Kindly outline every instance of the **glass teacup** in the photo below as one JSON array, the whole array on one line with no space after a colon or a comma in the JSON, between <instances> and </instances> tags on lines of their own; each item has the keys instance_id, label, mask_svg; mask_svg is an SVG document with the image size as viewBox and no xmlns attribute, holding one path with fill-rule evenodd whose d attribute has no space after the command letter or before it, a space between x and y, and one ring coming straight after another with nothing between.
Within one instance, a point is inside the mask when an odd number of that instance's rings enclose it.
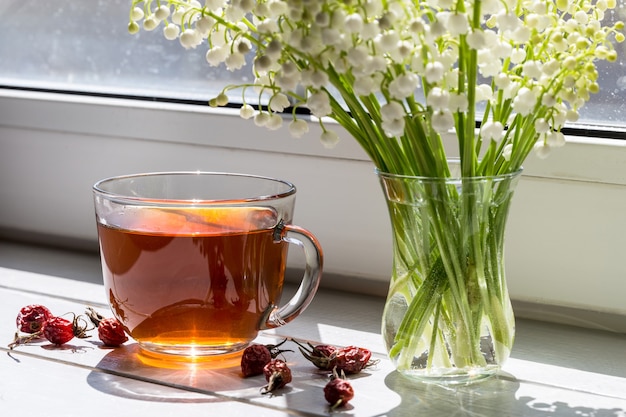
<instances>
[{"instance_id":1,"label":"glass teacup","mask_svg":"<svg viewBox=\"0 0 626 417\"><path fill-rule=\"evenodd\" d=\"M93 189L104 282L111 309L140 347L150 352L195 357L232 353L245 348L257 335L259 330L282 326L300 314L310 303L320 282L323 256L321 247L314 235L304 229L291 224L297 190L290 182L270 178L240 174L200 172L165 172L132 175L104 179L95 184ZM299 289L287 303L279 308L290 242L303 248L305 261L304 274Z\"/></svg>"}]
</instances>

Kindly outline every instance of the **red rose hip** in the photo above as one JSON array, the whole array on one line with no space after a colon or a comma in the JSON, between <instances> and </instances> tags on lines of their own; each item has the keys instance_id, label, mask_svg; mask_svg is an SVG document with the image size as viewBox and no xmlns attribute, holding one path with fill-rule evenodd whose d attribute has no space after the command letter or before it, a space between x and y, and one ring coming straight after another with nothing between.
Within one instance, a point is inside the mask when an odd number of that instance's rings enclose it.
<instances>
[{"instance_id":1,"label":"red rose hip","mask_svg":"<svg viewBox=\"0 0 626 417\"><path fill-rule=\"evenodd\" d=\"M307 342L306 346L296 340L292 340L299 346L299 349L303 356L318 368L324 370L332 370L331 361L333 355L338 348L332 345L320 344L315 346Z\"/></svg>"},{"instance_id":2,"label":"red rose hip","mask_svg":"<svg viewBox=\"0 0 626 417\"><path fill-rule=\"evenodd\" d=\"M338 372L342 371L347 374L354 374L358 373L372 363L370 362L371 356L371 351L367 349L355 346L347 346L336 350L331 357L329 369L336 369Z\"/></svg>"},{"instance_id":3,"label":"red rose hip","mask_svg":"<svg viewBox=\"0 0 626 417\"><path fill-rule=\"evenodd\" d=\"M265 345L259 344L252 344L244 350L241 360L241 369L244 377L248 377L263 374L265 365L267 365L272 359L272 355L269 349Z\"/></svg>"},{"instance_id":4,"label":"red rose hip","mask_svg":"<svg viewBox=\"0 0 626 417\"><path fill-rule=\"evenodd\" d=\"M43 336L50 342L57 345L61 345L68 342L74 338L74 324L73 322L61 317L53 317L48 319L43 328Z\"/></svg>"},{"instance_id":5,"label":"red rose hip","mask_svg":"<svg viewBox=\"0 0 626 417\"><path fill-rule=\"evenodd\" d=\"M22 307L19 312L16 319L16 324L19 331L31 334L41 331L47 320L54 316L53 315L48 308L42 305L34 304Z\"/></svg>"},{"instance_id":6,"label":"red rose hip","mask_svg":"<svg viewBox=\"0 0 626 417\"><path fill-rule=\"evenodd\" d=\"M274 359L264 366L263 372L268 383L263 389L263 394L282 388L292 381L292 372L285 361L278 359Z\"/></svg>"},{"instance_id":7,"label":"red rose hip","mask_svg":"<svg viewBox=\"0 0 626 417\"><path fill-rule=\"evenodd\" d=\"M318 345L314 346L308 342L306 346L294 340L303 356L321 370L335 370L349 374L353 374L358 373L367 367L376 364L377 360L371 360L372 352L368 349L356 346L338 347L331 345Z\"/></svg>"},{"instance_id":8,"label":"red rose hip","mask_svg":"<svg viewBox=\"0 0 626 417\"><path fill-rule=\"evenodd\" d=\"M129 340L122 325L117 319L113 318L105 318L99 322L97 330L99 339L102 341L105 346L113 347L117 347Z\"/></svg>"},{"instance_id":9,"label":"red rose hip","mask_svg":"<svg viewBox=\"0 0 626 417\"><path fill-rule=\"evenodd\" d=\"M354 396L354 390L350 383L346 380L337 376L336 372L330 381L324 388L324 396L326 400L331 406L332 409L340 406L345 406Z\"/></svg>"}]
</instances>

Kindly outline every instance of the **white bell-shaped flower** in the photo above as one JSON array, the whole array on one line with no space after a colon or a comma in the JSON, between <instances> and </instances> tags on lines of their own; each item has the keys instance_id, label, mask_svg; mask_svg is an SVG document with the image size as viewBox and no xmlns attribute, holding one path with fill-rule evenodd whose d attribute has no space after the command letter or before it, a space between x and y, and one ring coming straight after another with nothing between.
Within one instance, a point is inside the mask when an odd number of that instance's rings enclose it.
<instances>
[{"instance_id":1,"label":"white bell-shaped flower","mask_svg":"<svg viewBox=\"0 0 626 417\"><path fill-rule=\"evenodd\" d=\"M399 102L393 101L381 106L380 110L382 121L382 127L386 135L393 137L402 135L404 131L404 120L405 112L403 106Z\"/></svg>"},{"instance_id":2,"label":"white bell-shaped flower","mask_svg":"<svg viewBox=\"0 0 626 417\"><path fill-rule=\"evenodd\" d=\"M546 136L546 143L551 147L560 147L565 146L566 142L564 134L559 131L550 131Z\"/></svg>"},{"instance_id":3,"label":"white bell-shaped flower","mask_svg":"<svg viewBox=\"0 0 626 417\"><path fill-rule=\"evenodd\" d=\"M273 96L270 100L269 105L270 109L275 112L283 112L285 108L289 107L291 104L287 95L282 93L278 93Z\"/></svg>"},{"instance_id":4,"label":"white bell-shaped flower","mask_svg":"<svg viewBox=\"0 0 626 417\"><path fill-rule=\"evenodd\" d=\"M456 37L469 33L470 27L467 15L464 13L453 13L448 17L448 21L447 23L449 32L451 36Z\"/></svg>"},{"instance_id":5,"label":"white bell-shaped flower","mask_svg":"<svg viewBox=\"0 0 626 417\"><path fill-rule=\"evenodd\" d=\"M145 15L143 9L139 7L134 7L131 11L130 15L130 19L133 21L139 21L144 18Z\"/></svg>"},{"instance_id":6,"label":"white bell-shaped flower","mask_svg":"<svg viewBox=\"0 0 626 417\"><path fill-rule=\"evenodd\" d=\"M534 125L535 130L537 133L542 134L546 133L550 130L550 126L546 120L544 120L546 119L542 117L537 119L536 118Z\"/></svg>"},{"instance_id":7,"label":"white bell-shaped flower","mask_svg":"<svg viewBox=\"0 0 626 417\"><path fill-rule=\"evenodd\" d=\"M180 36L179 40L182 46L186 49L191 49L195 48L202 43L202 37L200 33L194 29L189 28L183 31Z\"/></svg>"},{"instance_id":8,"label":"white bell-shaped flower","mask_svg":"<svg viewBox=\"0 0 626 417\"><path fill-rule=\"evenodd\" d=\"M441 110L449 108L449 99L450 95L449 92L438 87L431 89L428 93L426 99L426 104L435 110Z\"/></svg>"},{"instance_id":9,"label":"white bell-shaped flower","mask_svg":"<svg viewBox=\"0 0 626 417\"><path fill-rule=\"evenodd\" d=\"M240 53L236 52L228 55L225 60L226 67L228 70L233 71L241 69L245 64L245 56Z\"/></svg>"},{"instance_id":10,"label":"white bell-shaped flower","mask_svg":"<svg viewBox=\"0 0 626 417\"><path fill-rule=\"evenodd\" d=\"M283 117L279 114L275 113L271 113L267 122L264 126L270 130L277 130L281 128L283 123Z\"/></svg>"},{"instance_id":11,"label":"white bell-shaped flower","mask_svg":"<svg viewBox=\"0 0 626 417\"><path fill-rule=\"evenodd\" d=\"M469 106L467 95L461 94L451 93L449 99L449 107L450 111L457 112L465 112L468 110Z\"/></svg>"},{"instance_id":12,"label":"white bell-shaped flower","mask_svg":"<svg viewBox=\"0 0 626 417\"><path fill-rule=\"evenodd\" d=\"M270 117L269 113L265 112L258 112L254 117L254 122L256 126L262 127L266 126L269 121Z\"/></svg>"},{"instance_id":13,"label":"white bell-shaped flower","mask_svg":"<svg viewBox=\"0 0 626 417\"><path fill-rule=\"evenodd\" d=\"M514 111L522 115L528 115L533 109L537 102L537 97L534 91L526 87L523 87L519 89L513 101L513 107Z\"/></svg>"},{"instance_id":14,"label":"white bell-shaped flower","mask_svg":"<svg viewBox=\"0 0 626 417\"><path fill-rule=\"evenodd\" d=\"M535 144L534 149L534 151L538 158L542 159L546 159L549 156L551 149L549 145L543 141L539 141Z\"/></svg>"},{"instance_id":15,"label":"white bell-shaped flower","mask_svg":"<svg viewBox=\"0 0 626 417\"><path fill-rule=\"evenodd\" d=\"M386 135L393 137L401 136L404 133L405 123L404 119L400 118L400 119L387 120L382 122L382 127Z\"/></svg>"},{"instance_id":16,"label":"white bell-shaped flower","mask_svg":"<svg viewBox=\"0 0 626 417\"><path fill-rule=\"evenodd\" d=\"M354 93L358 96L368 96L376 92L378 88L378 85L374 77L370 76L363 76L355 79L353 85L353 89Z\"/></svg>"},{"instance_id":17,"label":"white bell-shaped flower","mask_svg":"<svg viewBox=\"0 0 626 417\"><path fill-rule=\"evenodd\" d=\"M300 73L292 74L277 73L274 78L275 84L279 87L284 91L294 91L296 90L300 80Z\"/></svg>"},{"instance_id":18,"label":"white bell-shaped flower","mask_svg":"<svg viewBox=\"0 0 626 417\"><path fill-rule=\"evenodd\" d=\"M255 112L254 108L250 105L249 104L245 104L240 108L239 113L241 118L245 119L249 119L255 116Z\"/></svg>"},{"instance_id":19,"label":"white bell-shaped flower","mask_svg":"<svg viewBox=\"0 0 626 417\"><path fill-rule=\"evenodd\" d=\"M325 130L322 134L320 138L322 144L325 148L330 149L334 148L337 144L339 142L339 138L337 134L333 131Z\"/></svg>"},{"instance_id":20,"label":"white bell-shaped flower","mask_svg":"<svg viewBox=\"0 0 626 417\"><path fill-rule=\"evenodd\" d=\"M171 11L169 7L165 5L161 5L155 10L154 14L157 19L162 21L163 20L167 19L170 15Z\"/></svg>"},{"instance_id":21,"label":"white bell-shaped flower","mask_svg":"<svg viewBox=\"0 0 626 417\"><path fill-rule=\"evenodd\" d=\"M344 27L347 33L360 33L363 28L364 23L361 15L357 13L353 13L345 17Z\"/></svg>"},{"instance_id":22,"label":"white bell-shaped flower","mask_svg":"<svg viewBox=\"0 0 626 417\"><path fill-rule=\"evenodd\" d=\"M323 91L319 91L310 95L307 100L306 104L310 111L317 117L324 117L330 114L332 109L331 107L330 100L327 93Z\"/></svg>"},{"instance_id":23,"label":"white bell-shaped flower","mask_svg":"<svg viewBox=\"0 0 626 417\"><path fill-rule=\"evenodd\" d=\"M484 84L479 84L476 88L475 94L475 98L476 102L487 101L489 101L493 99L493 91L491 87L491 85L482 83Z\"/></svg>"},{"instance_id":24,"label":"white bell-shaped flower","mask_svg":"<svg viewBox=\"0 0 626 417\"><path fill-rule=\"evenodd\" d=\"M413 95L415 91L418 87L420 82L419 78L416 74L412 73L406 73L399 76L393 80L389 84L389 92L392 98L396 99L401 100L408 97Z\"/></svg>"},{"instance_id":25,"label":"white bell-shaped flower","mask_svg":"<svg viewBox=\"0 0 626 417\"><path fill-rule=\"evenodd\" d=\"M265 19L263 20L257 24L257 31L262 34L266 34L270 35L280 31L277 22L273 20L269 19Z\"/></svg>"},{"instance_id":26,"label":"white bell-shaped flower","mask_svg":"<svg viewBox=\"0 0 626 417\"><path fill-rule=\"evenodd\" d=\"M216 67L223 63L226 59L229 51L227 47L214 47L207 51L206 56L206 61L212 66Z\"/></svg>"},{"instance_id":27,"label":"white bell-shaped flower","mask_svg":"<svg viewBox=\"0 0 626 417\"><path fill-rule=\"evenodd\" d=\"M164 37L168 40L173 40L177 39L180 33L180 28L178 25L174 24L168 24L168 25L164 27L163 31Z\"/></svg>"},{"instance_id":28,"label":"white bell-shaped flower","mask_svg":"<svg viewBox=\"0 0 626 417\"><path fill-rule=\"evenodd\" d=\"M299 119L294 119L289 125L289 131L292 137L299 138L306 134L309 130L309 125L305 120Z\"/></svg>"},{"instance_id":29,"label":"white bell-shaped flower","mask_svg":"<svg viewBox=\"0 0 626 417\"><path fill-rule=\"evenodd\" d=\"M381 117L383 121L390 121L403 118L405 114L404 108L401 103L394 101L383 104L380 109Z\"/></svg>"},{"instance_id":30,"label":"white bell-shaped flower","mask_svg":"<svg viewBox=\"0 0 626 417\"><path fill-rule=\"evenodd\" d=\"M159 24L159 20L154 17L154 15L151 15L144 19L143 24L143 29L147 31L151 31L155 29Z\"/></svg>"},{"instance_id":31,"label":"white bell-shaped flower","mask_svg":"<svg viewBox=\"0 0 626 417\"><path fill-rule=\"evenodd\" d=\"M437 61L433 61L426 64L424 78L430 83L436 83L442 80L443 76L444 76L445 68L441 62Z\"/></svg>"},{"instance_id":32,"label":"white bell-shaped flower","mask_svg":"<svg viewBox=\"0 0 626 417\"><path fill-rule=\"evenodd\" d=\"M513 150L513 144L509 143L505 145L502 151L502 155L505 160L508 161L512 158L511 157Z\"/></svg>"},{"instance_id":33,"label":"white bell-shaped flower","mask_svg":"<svg viewBox=\"0 0 626 417\"><path fill-rule=\"evenodd\" d=\"M501 122L497 121L488 121L481 125L480 131L480 135L484 138L492 141L499 142L504 136L505 132L504 127Z\"/></svg>"},{"instance_id":34,"label":"white bell-shaped flower","mask_svg":"<svg viewBox=\"0 0 626 417\"><path fill-rule=\"evenodd\" d=\"M538 79L542 76L542 72L541 63L537 61L533 60L529 60L524 62L522 66L522 70L525 77L531 78Z\"/></svg>"},{"instance_id":35,"label":"white bell-shaped flower","mask_svg":"<svg viewBox=\"0 0 626 417\"><path fill-rule=\"evenodd\" d=\"M443 109L438 111L434 112L431 118L431 124L433 128L436 131L441 134L448 132L454 128L454 118L451 112Z\"/></svg>"},{"instance_id":36,"label":"white bell-shaped flower","mask_svg":"<svg viewBox=\"0 0 626 417\"><path fill-rule=\"evenodd\" d=\"M483 48L487 46L486 37L482 30L474 30L468 34L466 39L469 46L473 49L478 50Z\"/></svg>"}]
</instances>

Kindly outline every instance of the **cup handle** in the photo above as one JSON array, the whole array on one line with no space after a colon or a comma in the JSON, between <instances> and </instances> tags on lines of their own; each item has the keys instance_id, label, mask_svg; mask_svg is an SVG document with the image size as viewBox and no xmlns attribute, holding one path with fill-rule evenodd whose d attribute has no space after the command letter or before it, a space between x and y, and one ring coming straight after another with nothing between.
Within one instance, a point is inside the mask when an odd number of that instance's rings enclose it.
<instances>
[{"instance_id":1,"label":"cup handle","mask_svg":"<svg viewBox=\"0 0 626 417\"><path fill-rule=\"evenodd\" d=\"M311 302L319 286L321 280L323 264L323 252L317 238L309 231L300 227L286 224L281 220L274 230L274 240L277 242L284 242L296 245L303 249L305 260L305 270L299 287L294 295L286 304L281 307L274 306L266 317L260 324L260 330L275 328L282 326L286 324L298 316Z\"/></svg>"}]
</instances>

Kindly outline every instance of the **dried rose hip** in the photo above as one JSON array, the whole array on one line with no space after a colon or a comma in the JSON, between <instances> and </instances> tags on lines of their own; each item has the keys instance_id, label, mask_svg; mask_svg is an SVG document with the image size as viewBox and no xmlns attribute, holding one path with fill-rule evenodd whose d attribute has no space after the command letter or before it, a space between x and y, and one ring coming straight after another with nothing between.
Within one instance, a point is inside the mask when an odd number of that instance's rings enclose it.
<instances>
[{"instance_id":1,"label":"dried rose hip","mask_svg":"<svg viewBox=\"0 0 626 417\"><path fill-rule=\"evenodd\" d=\"M286 362L280 359L274 359L265 365L263 372L268 383L262 390L263 394L282 388L292 381L292 376L291 371Z\"/></svg>"},{"instance_id":2,"label":"dried rose hip","mask_svg":"<svg viewBox=\"0 0 626 417\"><path fill-rule=\"evenodd\" d=\"M330 362L330 368L345 372L347 374L353 374L358 373L366 367L372 364L370 361L371 357L371 351L367 349L354 346L349 346L347 347L339 348L332 354Z\"/></svg>"},{"instance_id":3,"label":"dried rose hip","mask_svg":"<svg viewBox=\"0 0 626 417\"><path fill-rule=\"evenodd\" d=\"M314 354L317 356L328 358L332 356L338 348L336 346L330 345L326 345L322 344L320 345L316 345L313 350Z\"/></svg>"},{"instance_id":4,"label":"dried rose hip","mask_svg":"<svg viewBox=\"0 0 626 417\"><path fill-rule=\"evenodd\" d=\"M86 312L87 316L90 320L97 328L98 332L98 336L105 346L114 347L118 347L127 341L129 341L122 324L116 318L106 318L91 307L87 307Z\"/></svg>"},{"instance_id":5,"label":"dried rose hip","mask_svg":"<svg viewBox=\"0 0 626 417\"><path fill-rule=\"evenodd\" d=\"M273 359L270 350L265 345L259 344L254 344L247 347L244 351L241 360L241 369L244 377L248 377L263 374L264 367Z\"/></svg>"},{"instance_id":6,"label":"dried rose hip","mask_svg":"<svg viewBox=\"0 0 626 417\"><path fill-rule=\"evenodd\" d=\"M308 359L317 367L324 370L329 370L333 368L331 363L333 355L337 351L337 347L330 345L321 344L313 347L311 351Z\"/></svg>"},{"instance_id":7,"label":"dried rose hip","mask_svg":"<svg viewBox=\"0 0 626 417\"><path fill-rule=\"evenodd\" d=\"M47 320L53 316L53 315L48 308L42 305L32 304L21 308L16 319L16 324L19 331L31 334L41 331L43 326Z\"/></svg>"},{"instance_id":8,"label":"dried rose hip","mask_svg":"<svg viewBox=\"0 0 626 417\"><path fill-rule=\"evenodd\" d=\"M332 370L331 363L331 358L333 354L337 349L337 347L330 345L325 345L321 344L315 346L307 342L307 346L302 345L299 341L293 340L299 347L299 349L303 356L317 367L323 370Z\"/></svg>"},{"instance_id":9,"label":"dried rose hip","mask_svg":"<svg viewBox=\"0 0 626 417\"><path fill-rule=\"evenodd\" d=\"M99 322L97 330L99 339L102 341L105 346L113 347L117 347L129 340L125 333L124 329L122 325L117 319L113 318L105 318Z\"/></svg>"},{"instance_id":10,"label":"dried rose hip","mask_svg":"<svg viewBox=\"0 0 626 417\"><path fill-rule=\"evenodd\" d=\"M61 317L53 317L48 319L43 328L43 336L49 341L54 344L61 345L68 342L74 338L74 326L73 322Z\"/></svg>"},{"instance_id":11,"label":"dried rose hip","mask_svg":"<svg viewBox=\"0 0 626 417\"><path fill-rule=\"evenodd\" d=\"M374 364L378 361L371 360L371 351L367 349L355 346L349 346L340 348L330 345L320 345L314 346L307 342L308 347L294 340L295 343L299 345L301 352L306 359L310 361L318 368L324 370L335 370L350 374L358 373L366 367Z\"/></svg>"},{"instance_id":12,"label":"dried rose hip","mask_svg":"<svg viewBox=\"0 0 626 417\"><path fill-rule=\"evenodd\" d=\"M43 336L49 341L54 344L61 345L70 341L75 337L80 338L87 338L88 336L87 332L89 329L84 319L80 316L74 316L71 321L59 316L60 317L52 317L47 320L43 328Z\"/></svg>"},{"instance_id":13,"label":"dried rose hip","mask_svg":"<svg viewBox=\"0 0 626 417\"><path fill-rule=\"evenodd\" d=\"M324 396L333 409L340 406L345 406L354 396L354 390L349 381L346 380L343 376L339 377L335 370L330 380L324 388Z\"/></svg>"},{"instance_id":14,"label":"dried rose hip","mask_svg":"<svg viewBox=\"0 0 626 417\"><path fill-rule=\"evenodd\" d=\"M244 377L248 377L263 374L263 369L269 362L280 354L287 351L278 349L288 339L286 339L276 345L270 344L266 345L260 344L253 344L247 347L242 354L241 363L241 369Z\"/></svg>"}]
</instances>

